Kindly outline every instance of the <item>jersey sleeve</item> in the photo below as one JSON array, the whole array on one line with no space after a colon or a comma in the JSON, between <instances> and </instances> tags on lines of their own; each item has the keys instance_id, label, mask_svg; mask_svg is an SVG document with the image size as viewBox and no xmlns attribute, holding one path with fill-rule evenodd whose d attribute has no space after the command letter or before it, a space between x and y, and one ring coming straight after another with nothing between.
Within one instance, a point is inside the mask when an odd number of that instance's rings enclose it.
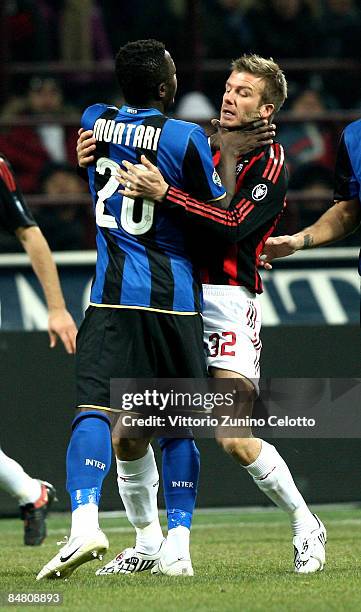
<instances>
[{"instance_id":1,"label":"jersey sleeve","mask_svg":"<svg viewBox=\"0 0 361 612\"><path fill-rule=\"evenodd\" d=\"M183 189L194 197L206 201L214 201L225 198L226 193L219 176L213 164L212 156L206 135L203 129L198 126L190 133L185 154L183 160L182 169Z\"/></svg>"},{"instance_id":2,"label":"jersey sleeve","mask_svg":"<svg viewBox=\"0 0 361 612\"><path fill-rule=\"evenodd\" d=\"M244 182L238 182L237 191L228 210L224 210L215 202L211 203L197 200L180 190L173 187L169 188L165 202L166 206L182 208L190 221L197 219L197 224L217 234L223 239L232 243L239 242L255 231L264 224L274 218L282 212L285 206L285 199L287 187L287 178L282 147L278 145L275 156L260 160L264 155L254 162L252 172L245 176Z\"/></svg>"},{"instance_id":3,"label":"jersey sleeve","mask_svg":"<svg viewBox=\"0 0 361 612\"><path fill-rule=\"evenodd\" d=\"M358 197L359 193L359 185L354 173L348 149L346 144L345 131L344 131L341 136L337 152L335 171L334 200L336 201L346 201Z\"/></svg>"},{"instance_id":4,"label":"jersey sleeve","mask_svg":"<svg viewBox=\"0 0 361 612\"><path fill-rule=\"evenodd\" d=\"M81 127L85 130L93 130L95 121L109 108L106 104L97 103L86 108L82 115L81 120Z\"/></svg>"},{"instance_id":5,"label":"jersey sleeve","mask_svg":"<svg viewBox=\"0 0 361 612\"><path fill-rule=\"evenodd\" d=\"M11 233L21 227L26 227L37 226L35 219L30 211L18 186L10 164L5 157L0 156L0 224L1 228L6 230Z\"/></svg>"}]
</instances>

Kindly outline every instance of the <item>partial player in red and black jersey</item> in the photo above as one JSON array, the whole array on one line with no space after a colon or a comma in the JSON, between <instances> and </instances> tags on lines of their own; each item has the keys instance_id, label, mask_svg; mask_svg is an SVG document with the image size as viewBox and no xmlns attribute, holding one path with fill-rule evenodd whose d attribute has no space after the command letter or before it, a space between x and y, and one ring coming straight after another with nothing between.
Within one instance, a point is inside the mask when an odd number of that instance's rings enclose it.
<instances>
[{"instance_id":1,"label":"partial player in red and black jersey","mask_svg":"<svg viewBox=\"0 0 361 612\"><path fill-rule=\"evenodd\" d=\"M283 209L287 185L283 149L277 142L238 158L232 149L225 156L223 147L220 163L226 167L218 170L225 185L224 176L233 177L232 193L234 197L228 210L223 210L217 203L209 204L197 200L179 190L160 184L160 191L139 190L140 175L145 184L154 168L143 159L148 171L137 176L134 167L125 164L132 174L121 173L123 185L137 187L122 190L123 195L152 197L163 201L163 206L183 208L191 225L197 224L199 236L207 230L208 249L204 254L207 260L208 277L205 277L203 314L208 366L212 375L221 378L236 378L240 394L237 416L246 417L252 415L254 394L258 389L260 349L260 308L256 294L263 291L257 269L257 261L266 239L272 232ZM308 573L322 570L325 560L326 531L318 517L312 515L296 486L285 462L273 446L262 440L252 437L250 429L246 427L240 432L230 432L227 439L221 432L217 439L223 448L247 470L261 490L277 505L289 514L294 534L294 568L297 573ZM233 70L226 83L220 118L221 128L233 131L260 117L270 120L274 113L278 111L286 96L286 81L276 62L252 55L241 57L232 64ZM228 133L223 136L229 140L233 135Z\"/></svg>"},{"instance_id":2,"label":"partial player in red and black jersey","mask_svg":"<svg viewBox=\"0 0 361 612\"><path fill-rule=\"evenodd\" d=\"M49 313L48 328L51 347L55 346L57 336L60 337L68 353L75 353L76 326L70 314L66 309L57 271L48 244L27 205L16 179L9 161L0 152L0 228L10 233L15 234L29 257L34 271L37 276L43 290L47 304Z\"/></svg>"},{"instance_id":3,"label":"partial player in red and black jersey","mask_svg":"<svg viewBox=\"0 0 361 612\"><path fill-rule=\"evenodd\" d=\"M11 233L16 233L20 227L27 227L36 226L37 224L25 201L23 196L18 186L10 164L6 158L0 154L0 228L6 230Z\"/></svg>"},{"instance_id":4,"label":"partial player in red and black jersey","mask_svg":"<svg viewBox=\"0 0 361 612\"><path fill-rule=\"evenodd\" d=\"M75 349L76 325L66 309L55 265L47 243L36 223L28 207L18 186L9 161L0 153L0 228L15 235L29 255L34 271L37 275L43 289L46 298L49 311L49 325L50 347L55 346L57 334L62 340L68 353L73 353ZM46 537L46 515L56 493L54 488L51 484L30 477L18 463L6 455L0 447L0 488L4 490L17 499L20 507L20 514L24 522L24 545L40 545Z\"/></svg>"},{"instance_id":5,"label":"partial player in red and black jersey","mask_svg":"<svg viewBox=\"0 0 361 612\"><path fill-rule=\"evenodd\" d=\"M257 262L266 240L273 232L285 206L285 198L287 187L287 176L282 145L274 142L272 145L255 150L238 158L236 166L236 192L228 209L224 210L215 203L211 205L197 200L179 190L170 186L166 198L166 205L182 206L194 228L196 226L201 234L204 227L208 230L207 240L211 242L212 248L206 251L206 266L203 266L202 277L204 283L218 285L246 286L252 293L262 293L262 285ZM220 155L216 154L214 160L218 165ZM212 237L215 232L216 238Z\"/></svg>"}]
</instances>

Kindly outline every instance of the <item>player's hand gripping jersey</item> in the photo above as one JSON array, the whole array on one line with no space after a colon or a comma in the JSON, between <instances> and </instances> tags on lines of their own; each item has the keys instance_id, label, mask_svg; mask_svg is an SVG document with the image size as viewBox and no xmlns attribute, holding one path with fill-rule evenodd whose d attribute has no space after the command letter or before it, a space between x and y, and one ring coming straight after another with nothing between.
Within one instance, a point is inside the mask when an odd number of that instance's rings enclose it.
<instances>
[{"instance_id":1,"label":"player's hand gripping jersey","mask_svg":"<svg viewBox=\"0 0 361 612\"><path fill-rule=\"evenodd\" d=\"M281 144L275 143L270 146L260 148L240 157L236 168L237 176L236 193L227 211L217 207L217 203L207 203L198 201L173 186L169 189L165 203L167 207L181 206L194 226L195 220L201 225L199 234L205 225L213 234L213 240L209 233L208 242L211 246L207 252L207 264L202 279L204 283L215 285L239 285L247 287L252 293L262 293L262 283L257 267L258 258L268 237L272 234L285 206L285 198L287 187L287 175L284 163L284 153ZM215 164L219 163L219 153L214 158Z\"/></svg>"},{"instance_id":2,"label":"player's hand gripping jersey","mask_svg":"<svg viewBox=\"0 0 361 612\"><path fill-rule=\"evenodd\" d=\"M15 177L10 164L8 160L0 154L0 228L12 233L20 227L29 227L37 225L30 211L16 182Z\"/></svg>"},{"instance_id":3,"label":"player's hand gripping jersey","mask_svg":"<svg viewBox=\"0 0 361 612\"><path fill-rule=\"evenodd\" d=\"M167 118L157 109L138 109L124 105L121 109L96 103L83 113L82 128L93 130L97 143L95 163L88 170L89 181L97 227L97 258L96 273L91 292L91 304L143 308L171 312L198 312L200 308L200 291L193 265L186 249L183 231L172 215L165 207L156 205L151 201L124 197L118 193L119 185L115 175L123 159L138 164L142 153L157 165L168 182L206 201L216 200L224 197L225 193L213 165L210 151L204 131L197 125Z\"/></svg>"}]
</instances>

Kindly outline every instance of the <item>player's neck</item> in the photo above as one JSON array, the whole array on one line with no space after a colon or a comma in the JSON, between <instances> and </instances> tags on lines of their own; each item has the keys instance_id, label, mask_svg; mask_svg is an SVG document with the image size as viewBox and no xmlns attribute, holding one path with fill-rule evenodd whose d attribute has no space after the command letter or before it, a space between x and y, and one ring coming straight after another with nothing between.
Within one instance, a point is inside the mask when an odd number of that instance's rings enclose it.
<instances>
[{"instance_id":1,"label":"player's neck","mask_svg":"<svg viewBox=\"0 0 361 612\"><path fill-rule=\"evenodd\" d=\"M159 100L151 100L149 101L144 103L138 104L131 104L126 101L125 102L126 105L136 108L149 109L156 109L163 113L165 112L165 108L163 102Z\"/></svg>"}]
</instances>

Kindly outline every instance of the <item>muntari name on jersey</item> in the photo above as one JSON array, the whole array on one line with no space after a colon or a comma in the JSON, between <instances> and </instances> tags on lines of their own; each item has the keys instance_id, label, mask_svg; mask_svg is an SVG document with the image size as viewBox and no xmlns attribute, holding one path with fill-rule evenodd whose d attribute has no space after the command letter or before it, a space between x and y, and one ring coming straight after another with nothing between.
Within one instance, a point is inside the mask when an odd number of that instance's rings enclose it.
<instances>
[{"instance_id":1,"label":"muntari name on jersey","mask_svg":"<svg viewBox=\"0 0 361 612\"><path fill-rule=\"evenodd\" d=\"M95 122L94 129L94 136L98 141L111 142L114 144L118 144L155 151L157 150L159 140L161 132L161 128L156 128L151 126L127 124L110 120L100 118Z\"/></svg>"}]
</instances>

